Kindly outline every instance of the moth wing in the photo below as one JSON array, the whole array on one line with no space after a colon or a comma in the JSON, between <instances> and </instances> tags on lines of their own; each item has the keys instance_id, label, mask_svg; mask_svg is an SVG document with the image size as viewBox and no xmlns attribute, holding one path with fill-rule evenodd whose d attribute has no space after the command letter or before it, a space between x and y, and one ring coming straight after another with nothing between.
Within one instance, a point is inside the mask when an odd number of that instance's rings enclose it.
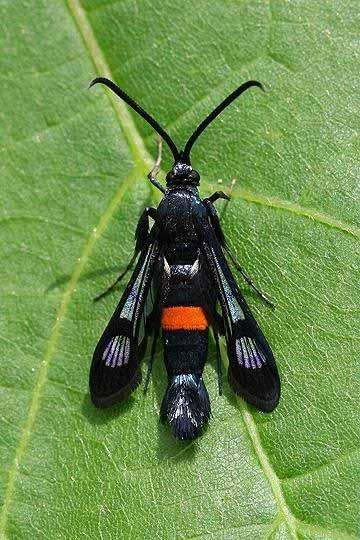
<instances>
[{"instance_id":1,"label":"moth wing","mask_svg":"<svg viewBox=\"0 0 360 540\"><path fill-rule=\"evenodd\" d=\"M146 319L152 304L151 298L152 294L151 287L154 269L158 254L158 244L156 240L147 243L141 252L135 269L117 307L95 349L92 362L89 381L91 400L98 407L106 407L126 398L141 380L141 373L139 365L146 346Z\"/></svg>"},{"instance_id":2,"label":"moth wing","mask_svg":"<svg viewBox=\"0 0 360 540\"><path fill-rule=\"evenodd\" d=\"M210 271L222 312L225 328L225 335L229 360L229 367L228 374L229 382L235 393L242 396L247 402L264 412L271 412L277 405L280 398L280 380L275 360L271 349L250 310L236 283L217 239L209 224L205 224L203 249Z\"/></svg>"}]
</instances>

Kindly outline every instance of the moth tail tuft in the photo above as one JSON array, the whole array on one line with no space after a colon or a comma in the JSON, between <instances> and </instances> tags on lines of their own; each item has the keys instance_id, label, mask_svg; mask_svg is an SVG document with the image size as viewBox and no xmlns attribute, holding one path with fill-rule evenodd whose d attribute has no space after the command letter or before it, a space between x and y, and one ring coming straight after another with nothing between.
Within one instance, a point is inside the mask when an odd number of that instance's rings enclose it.
<instances>
[{"instance_id":1,"label":"moth tail tuft","mask_svg":"<svg viewBox=\"0 0 360 540\"><path fill-rule=\"evenodd\" d=\"M189 440L194 439L199 436L203 428L207 422L211 414L211 410L209 396L201 376L193 374L183 374L179 375L175 375L170 381L161 406L161 421L169 423L175 437L181 440Z\"/></svg>"}]
</instances>

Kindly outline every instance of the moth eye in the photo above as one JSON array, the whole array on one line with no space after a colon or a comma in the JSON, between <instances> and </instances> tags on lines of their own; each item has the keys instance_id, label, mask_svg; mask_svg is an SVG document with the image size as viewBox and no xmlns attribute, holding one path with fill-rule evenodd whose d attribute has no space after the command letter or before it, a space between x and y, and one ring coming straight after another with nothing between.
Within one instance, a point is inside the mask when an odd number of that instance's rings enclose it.
<instances>
[{"instance_id":1,"label":"moth eye","mask_svg":"<svg viewBox=\"0 0 360 540\"><path fill-rule=\"evenodd\" d=\"M200 178L200 177L199 173L195 170L192 170L189 175L189 179L193 181L199 182Z\"/></svg>"},{"instance_id":2,"label":"moth eye","mask_svg":"<svg viewBox=\"0 0 360 540\"><path fill-rule=\"evenodd\" d=\"M174 175L175 176L172 170L168 172L166 176L166 181L170 181L174 179Z\"/></svg>"}]
</instances>

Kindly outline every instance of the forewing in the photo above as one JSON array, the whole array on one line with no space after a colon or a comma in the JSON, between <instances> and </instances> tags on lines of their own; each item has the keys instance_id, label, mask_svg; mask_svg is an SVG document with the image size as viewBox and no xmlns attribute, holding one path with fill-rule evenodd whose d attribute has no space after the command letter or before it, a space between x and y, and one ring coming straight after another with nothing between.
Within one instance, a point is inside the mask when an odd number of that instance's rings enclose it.
<instances>
[{"instance_id":1,"label":"forewing","mask_svg":"<svg viewBox=\"0 0 360 540\"><path fill-rule=\"evenodd\" d=\"M140 254L136 267L119 303L94 352L90 374L90 392L93 403L99 407L107 407L118 401L125 399L140 381L141 375L139 364L146 345L146 328L147 306L152 303L150 298L154 293L150 290L155 263L158 255L158 241L149 241Z\"/></svg>"},{"instance_id":2,"label":"forewing","mask_svg":"<svg viewBox=\"0 0 360 540\"><path fill-rule=\"evenodd\" d=\"M221 308L225 326L225 333L229 362L228 378L233 390L251 404L263 411L268 412L272 410L277 406L280 396L280 379L273 354L265 338L251 312L245 300L241 294L225 258L220 245L210 226L206 223L204 234L203 250L212 276Z\"/></svg>"}]
</instances>

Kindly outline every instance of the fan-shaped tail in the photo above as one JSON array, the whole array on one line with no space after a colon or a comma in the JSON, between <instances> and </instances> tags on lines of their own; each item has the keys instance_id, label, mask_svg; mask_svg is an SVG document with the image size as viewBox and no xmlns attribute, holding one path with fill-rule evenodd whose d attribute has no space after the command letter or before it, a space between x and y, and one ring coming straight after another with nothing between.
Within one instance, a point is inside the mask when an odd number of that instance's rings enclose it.
<instances>
[{"instance_id":1,"label":"fan-shaped tail","mask_svg":"<svg viewBox=\"0 0 360 540\"><path fill-rule=\"evenodd\" d=\"M172 377L169 384L161 406L161 421L168 422L172 429L175 437L181 440L190 440L196 438L201 432L210 417L211 411L209 396L201 376L193 374L180 374Z\"/></svg>"}]
</instances>

